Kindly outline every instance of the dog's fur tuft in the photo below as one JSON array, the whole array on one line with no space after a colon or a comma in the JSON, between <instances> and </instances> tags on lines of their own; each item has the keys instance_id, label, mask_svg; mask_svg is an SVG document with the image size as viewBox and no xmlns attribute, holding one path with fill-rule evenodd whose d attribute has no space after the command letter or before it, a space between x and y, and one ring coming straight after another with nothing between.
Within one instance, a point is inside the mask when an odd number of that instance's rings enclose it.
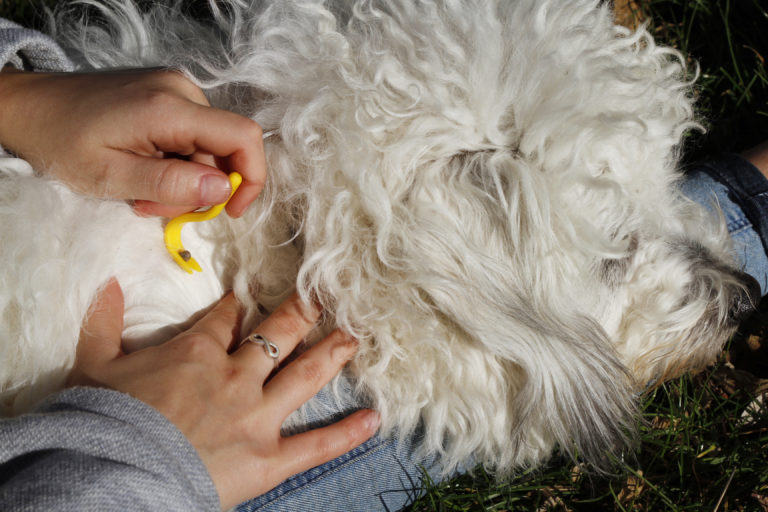
<instances>
[{"instance_id":1,"label":"dog's fur tuft","mask_svg":"<svg viewBox=\"0 0 768 512\"><path fill-rule=\"evenodd\" d=\"M81 2L99 7L100 19L59 12L56 35L85 69L164 66L180 70L202 86L214 105L247 115L278 135L265 139L270 179L264 193L242 220L222 219L185 231L186 243L206 270L193 278L176 269L163 252L160 220L135 218L124 204L83 199L53 182L8 171L0 204L2 315L0 385L7 402L24 405L18 390L40 385L31 397L55 386L71 364L79 323L100 284L116 274L126 292L126 338L133 348L169 335L158 326L182 323L232 286L247 309L245 332L296 288L306 300L319 300L334 323L360 338L360 349L351 366L359 391L382 413L384 431L424 429L423 451L441 454L446 472L468 461L484 463L502 473L537 464L557 446L600 467L607 452L620 450L634 435L636 393L662 378L708 363L734 328L733 303L748 300L744 276L735 269L728 236L721 223L681 196L675 167L682 133L694 127L690 80L680 53L657 46L644 27L633 33L614 24L607 6L591 0L406 0L345 2L225 0L210 4L215 18L206 24L184 14L180 3L161 4L144 13L126 1ZM50 209L32 216L38 194L50 196ZM33 241L24 235L32 227L45 235Z\"/></svg>"}]
</instances>

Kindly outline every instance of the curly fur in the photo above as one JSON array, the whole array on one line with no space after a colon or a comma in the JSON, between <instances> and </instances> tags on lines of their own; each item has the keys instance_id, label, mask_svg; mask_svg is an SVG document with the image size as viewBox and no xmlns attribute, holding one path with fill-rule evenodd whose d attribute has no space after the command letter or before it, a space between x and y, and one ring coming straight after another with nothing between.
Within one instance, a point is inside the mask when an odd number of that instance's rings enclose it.
<instances>
[{"instance_id":1,"label":"curly fur","mask_svg":"<svg viewBox=\"0 0 768 512\"><path fill-rule=\"evenodd\" d=\"M125 1L86 1L102 18L81 17L79 10L59 12L56 35L84 69L157 65L182 70L204 89L214 105L247 115L278 135L265 140L269 172L267 188L242 220L222 219L185 230L185 244L206 269L192 278L178 270L163 251L160 219L138 219L125 204L82 198L55 182L11 169L24 163L5 160L0 201L0 309L2 313L0 391L7 406L18 408L60 384L72 361L80 323L100 285L115 274L126 292L126 348L160 341L178 328L232 287L246 308L245 332L294 290L323 303L328 319L360 338L360 350L351 365L358 389L382 413L384 431L424 429L423 451L441 454L446 471L472 459L504 473L537 464L556 447L600 465L606 451L618 450L633 438L636 392L665 377L708 364L736 326L731 310L748 299L745 276L736 269L724 224L679 194L676 164L682 133L694 127L690 81L679 53L656 45L644 27L634 33L614 25L608 8L594 0L362 0L353 2L228 0L211 3L213 22L196 21L177 3L159 4L144 13Z\"/></svg>"}]
</instances>

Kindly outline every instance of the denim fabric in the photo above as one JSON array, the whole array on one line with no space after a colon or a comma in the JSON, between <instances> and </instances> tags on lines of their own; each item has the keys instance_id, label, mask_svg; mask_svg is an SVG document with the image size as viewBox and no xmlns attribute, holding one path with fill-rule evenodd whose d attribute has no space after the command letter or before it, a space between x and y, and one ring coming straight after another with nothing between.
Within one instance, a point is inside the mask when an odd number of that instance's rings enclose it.
<instances>
[{"instance_id":1,"label":"denim fabric","mask_svg":"<svg viewBox=\"0 0 768 512\"><path fill-rule=\"evenodd\" d=\"M421 458L415 453L418 437L399 439L396 435L387 439L377 436L341 457L289 479L268 493L238 506L237 512L268 511L291 512L309 510L328 512L397 511L410 503L420 492L425 471L434 482L441 479L439 462L434 458ZM684 194L710 209L718 206L722 209L738 255L744 270L757 279L764 295L768 289L768 259L764 245L768 238L768 182L759 171L748 162L735 155L728 155L701 165L689 174L682 187ZM307 424L320 425L330 423L344 414L359 407L351 394L345 404L334 403L329 392L323 389L314 400L328 409L326 413L311 413Z\"/></svg>"},{"instance_id":2,"label":"denim fabric","mask_svg":"<svg viewBox=\"0 0 768 512\"><path fill-rule=\"evenodd\" d=\"M420 457L416 452L419 435L402 439L396 434L387 438L377 435L358 447L336 459L290 478L268 493L241 504L235 509L239 512L268 511L294 512L299 511L346 512L397 511L409 504L421 493L425 472L434 481L441 480L441 469L435 457ZM346 398L340 403L333 397L327 386L312 401L313 408L305 413L307 424L314 427L330 423L361 407L353 397L349 385L341 384Z\"/></svg>"},{"instance_id":3,"label":"denim fabric","mask_svg":"<svg viewBox=\"0 0 768 512\"><path fill-rule=\"evenodd\" d=\"M325 512L342 511L348 512L391 511L399 510L411 502L420 494L422 475L421 466L430 467L429 461L416 461L407 451L409 446L403 445L399 452L395 439L383 439L378 435L339 458L289 479L268 493L238 506L237 512L266 511L281 511L288 512L316 510Z\"/></svg>"},{"instance_id":4,"label":"denim fabric","mask_svg":"<svg viewBox=\"0 0 768 512\"><path fill-rule=\"evenodd\" d=\"M734 154L728 154L699 165L689 174L682 187L683 194L711 210L719 206L723 212L729 232L734 243L734 248L744 270L759 282L763 296L768 292L768 256L766 258L768 238L768 182L761 172L749 162Z\"/></svg>"}]
</instances>

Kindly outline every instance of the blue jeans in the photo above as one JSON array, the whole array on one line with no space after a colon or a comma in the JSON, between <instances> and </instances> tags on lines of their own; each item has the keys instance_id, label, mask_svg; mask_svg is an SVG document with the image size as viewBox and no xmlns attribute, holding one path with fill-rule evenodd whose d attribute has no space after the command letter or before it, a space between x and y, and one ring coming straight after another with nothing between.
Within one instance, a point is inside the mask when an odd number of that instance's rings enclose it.
<instances>
[{"instance_id":1,"label":"blue jeans","mask_svg":"<svg viewBox=\"0 0 768 512\"><path fill-rule=\"evenodd\" d=\"M756 279L760 285L762 294L768 293L768 208L768 182L761 172L750 163L737 155L728 154L695 167L683 184L682 190L686 196L710 209L718 205L723 212L727 226L734 244L735 251L744 271Z\"/></svg>"},{"instance_id":2,"label":"blue jeans","mask_svg":"<svg viewBox=\"0 0 768 512\"><path fill-rule=\"evenodd\" d=\"M283 511L288 512L315 510L324 512L395 511L405 507L419 495L425 473L434 481L440 481L440 462L433 458L419 458L413 448L419 443L418 434L401 439L396 435L386 438L377 436L337 459L290 478L268 493L237 506L239 512L264 511ZM702 164L691 172L683 184L683 192L690 198L711 209L718 204L723 211L743 270L753 276L760 283L763 295L768 289L768 260L766 246L768 239L768 182L758 170L748 162L735 155L726 155L711 162ZM316 401L327 408L325 413L315 412L310 415L308 425L327 424L360 407L350 394L346 405L333 406L330 394L323 390L316 397Z\"/></svg>"},{"instance_id":3,"label":"blue jeans","mask_svg":"<svg viewBox=\"0 0 768 512\"><path fill-rule=\"evenodd\" d=\"M301 511L344 512L397 511L412 502L421 492L424 475L428 473L433 481L439 481L441 477L441 468L435 457L419 457L415 449L419 441L420 434L402 438L396 434L388 437L377 435L344 455L324 464L292 477L267 493L242 504L235 509L239 512L264 511L296 512ZM332 423L363 406L353 398L350 384L342 379L340 386L343 396L341 403L333 398L327 386L316 395L312 402L313 408L305 412L307 425L312 427Z\"/></svg>"}]
</instances>

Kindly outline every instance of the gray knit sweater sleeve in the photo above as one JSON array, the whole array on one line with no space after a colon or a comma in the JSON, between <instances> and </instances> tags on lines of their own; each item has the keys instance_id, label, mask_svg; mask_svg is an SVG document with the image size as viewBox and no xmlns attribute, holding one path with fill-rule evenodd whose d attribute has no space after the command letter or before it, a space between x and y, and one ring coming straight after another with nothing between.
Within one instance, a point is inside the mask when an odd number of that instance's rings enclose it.
<instances>
[{"instance_id":1,"label":"gray knit sweater sleeve","mask_svg":"<svg viewBox=\"0 0 768 512\"><path fill-rule=\"evenodd\" d=\"M156 410L130 396L111 390L92 388L73 388L54 395L30 413L16 418L0 419L0 510L27 511L50 510L81 511L121 511L130 510L203 511L220 510L218 496L210 476L197 453L180 431Z\"/></svg>"},{"instance_id":2,"label":"gray knit sweater sleeve","mask_svg":"<svg viewBox=\"0 0 768 512\"><path fill-rule=\"evenodd\" d=\"M200 511L220 510L218 496L210 476L197 453L184 436L160 413L132 397L115 391L92 388L74 388L54 395L31 413L15 418L0 418L0 511L62 510L69 511L123 511L127 510ZM19 69L39 71L72 71L73 65L59 46L49 37L0 18L0 69L8 63Z\"/></svg>"},{"instance_id":3,"label":"gray knit sweater sleeve","mask_svg":"<svg viewBox=\"0 0 768 512\"><path fill-rule=\"evenodd\" d=\"M8 20L0 18L0 69L8 63L19 69L42 71L71 71L75 68L72 63L61 48L49 37L39 32L24 28Z\"/></svg>"}]
</instances>

